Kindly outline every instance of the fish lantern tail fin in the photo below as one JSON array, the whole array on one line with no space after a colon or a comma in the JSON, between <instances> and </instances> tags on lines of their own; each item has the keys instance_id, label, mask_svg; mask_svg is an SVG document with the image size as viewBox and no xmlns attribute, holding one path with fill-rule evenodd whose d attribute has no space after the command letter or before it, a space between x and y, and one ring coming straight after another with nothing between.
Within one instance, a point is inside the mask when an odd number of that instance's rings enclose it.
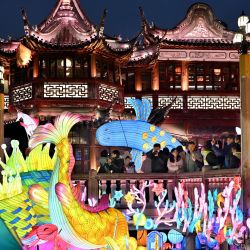
<instances>
[{"instance_id":1,"label":"fish lantern tail fin","mask_svg":"<svg viewBox=\"0 0 250 250\"><path fill-rule=\"evenodd\" d=\"M149 116L150 116L152 110L150 101L146 99L143 99L142 101L138 99L134 99L130 98L129 100L128 98L128 103L132 106L135 111L136 115L136 120L147 121Z\"/></svg>"},{"instance_id":2,"label":"fish lantern tail fin","mask_svg":"<svg viewBox=\"0 0 250 250\"><path fill-rule=\"evenodd\" d=\"M69 132L73 126L77 123L81 121L82 117L78 114L73 114L69 112L65 112L60 115L60 116L56 118L54 125L50 124L50 123L45 125L39 126L37 128L31 138L29 142L29 148L33 148L41 144L48 143L52 143L56 145L63 139L68 137Z\"/></svg>"}]
</instances>

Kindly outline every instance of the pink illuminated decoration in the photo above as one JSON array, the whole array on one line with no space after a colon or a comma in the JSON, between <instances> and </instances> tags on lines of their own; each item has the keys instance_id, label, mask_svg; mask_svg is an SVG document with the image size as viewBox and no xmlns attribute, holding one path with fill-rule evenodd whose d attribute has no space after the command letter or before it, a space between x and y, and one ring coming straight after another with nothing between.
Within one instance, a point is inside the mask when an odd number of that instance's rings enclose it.
<instances>
[{"instance_id":1,"label":"pink illuminated decoration","mask_svg":"<svg viewBox=\"0 0 250 250\"><path fill-rule=\"evenodd\" d=\"M148 230L155 229L161 224L172 226L176 222L176 227L184 233L194 233L194 231L205 239L206 239L207 245L217 247L217 244L222 244L225 240L230 246L235 241L239 244L243 242L244 234L246 228L243 224L243 214L239 206L239 203L241 195L241 189L239 181L237 177L234 177L235 181L231 181L228 186L225 186L224 190L218 194L216 189L212 193L209 189L208 194L206 194L204 184L201 184L200 189L196 187L194 190L194 208L192 205L188 191L185 190L185 182L179 183L175 190L176 201L170 207L168 200L166 200L167 192L161 184L144 182L141 185L139 189L134 186L131 189L124 197L127 202L128 210L126 215L133 215L133 220L136 227L141 226ZM146 202L145 187L152 188L152 192L156 193L159 199L155 203L157 214L156 218L149 218L145 217ZM133 205L135 202L143 206L141 209L134 209ZM250 222L248 221L248 226L250 226Z\"/></svg>"},{"instance_id":2,"label":"pink illuminated decoration","mask_svg":"<svg viewBox=\"0 0 250 250\"><path fill-rule=\"evenodd\" d=\"M167 190L164 190L162 186L159 184L154 183L145 181L140 185L140 189L136 188L134 185L130 190L124 197L127 203L128 208L127 215L133 215L134 224L138 229L138 226L144 226L145 229L156 229L160 224L164 224L170 226L176 221L175 217L171 218L173 216L173 212L175 208L175 201L172 206L169 206L169 202L165 200L167 194ZM158 196L158 202L155 202L155 206L157 210L157 217L153 219L145 217L144 212L146 208L147 203L146 198L145 189L152 187L152 192L157 192ZM134 200L138 204L142 205L142 209L134 209L133 206Z\"/></svg>"},{"instance_id":3,"label":"pink illuminated decoration","mask_svg":"<svg viewBox=\"0 0 250 250\"><path fill-rule=\"evenodd\" d=\"M30 116L19 111L18 110L17 116L17 120L18 122L21 118L22 120L22 122L20 122L21 126L23 126L24 127L26 132L29 137L32 136L32 135L34 131L37 127L39 123L38 119L33 118Z\"/></svg>"},{"instance_id":4,"label":"pink illuminated decoration","mask_svg":"<svg viewBox=\"0 0 250 250\"><path fill-rule=\"evenodd\" d=\"M52 240L54 240L58 235L58 229L55 225L49 224L45 224L47 225L37 226L33 227L31 232L23 239L22 238L22 243L25 245L30 247L40 245Z\"/></svg>"},{"instance_id":5,"label":"pink illuminated decoration","mask_svg":"<svg viewBox=\"0 0 250 250\"><path fill-rule=\"evenodd\" d=\"M153 186L152 190L158 197L164 190L163 185L161 182L160 184L154 183Z\"/></svg>"}]
</instances>

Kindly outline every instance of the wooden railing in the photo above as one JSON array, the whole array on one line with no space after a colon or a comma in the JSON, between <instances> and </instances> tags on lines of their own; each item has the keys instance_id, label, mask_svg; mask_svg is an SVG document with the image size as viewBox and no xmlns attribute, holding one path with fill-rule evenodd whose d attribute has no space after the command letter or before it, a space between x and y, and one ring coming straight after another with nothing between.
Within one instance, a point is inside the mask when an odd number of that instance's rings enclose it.
<instances>
[{"instance_id":1,"label":"wooden railing","mask_svg":"<svg viewBox=\"0 0 250 250\"><path fill-rule=\"evenodd\" d=\"M73 175L72 178L73 182L77 182L80 181L83 190L85 187L87 190L87 197L99 199L103 193L112 194L113 196L116 190L121 190L124 194L128 192L133 185L140 187L144 181L149 181L153 182L162 183L163 187L168 190L168 199L171 203L174 199L173 194L174 187L178 185L178 182L184 182L185 189L188 191L190 199L193 203L194 199L194 188L197 187L199 191L202 183L204 184L206 193L210 190L218 189L218 192L222 191L229 182L234 179L235 176L240 176L240 169L226 169L222 170L213 170L205 172L198 172L174 174L162 173L138 174L97 174L95 170L90 171L89 175ZM154 205L155 195L151 189L146 190L147 196L147 207L153 207ZM118 205L121 209L125 207L123 199Z\"/></svg>"},{"instance_id":2,"label":"wooden railing","mask_svg":"<svg viewBox=\"0 0 250 250\"><path fill-rule=\"evenodd\" d=\"M79 102L81 100L92 100L94 101L99 100L105 102L109 102L115 100L121 105L123 105L124 99L124 88L118 84L108 83L107 82L95 79L90 79L71 81L67 79L64 81L52 81L44 80L39 79L22 85L10 87L10 102L14 103L26 101L32 101L32 100L37 102L46 100L46 102L65 101L71 100Z\"/></svg>"}]
</instances>

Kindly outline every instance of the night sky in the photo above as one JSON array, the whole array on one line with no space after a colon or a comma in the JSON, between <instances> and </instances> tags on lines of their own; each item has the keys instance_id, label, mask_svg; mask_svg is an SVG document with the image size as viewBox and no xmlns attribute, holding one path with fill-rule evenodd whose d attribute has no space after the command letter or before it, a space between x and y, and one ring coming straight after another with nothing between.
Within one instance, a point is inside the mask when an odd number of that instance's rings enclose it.
<instances>
[{"instance_id":1,"label":"night sky","mask_svg":"<svg viewBox=\"0 0 250 250\"><path fill-rule=\"evenodd\" d=\"M104 8L108 8L108 15L106 19L105 32L106 33L112 36L120 34L124 39L128 38L132 38L140 31L140 23L138 7L142 6L146 16L149 21L154 23L158 26L164 28L171 28L177 25L184 17L188 8L197 1L189 0L133 0L81 0L81 5L85 12L92 22L98 25ZM57 0L9 0L7 1L1 1L0 28L0 38L7 38L10 34L14 39L24 35L20 10L22 7L26 9L31 25L39 24L47 16ZM219 19L227 23L229 28L235 30L237 27L236 21L242 10L244 9L247 14L250 15L250 0L206 0L205 2L212 6L218 19Z\"/></svg>"}]
</instances>

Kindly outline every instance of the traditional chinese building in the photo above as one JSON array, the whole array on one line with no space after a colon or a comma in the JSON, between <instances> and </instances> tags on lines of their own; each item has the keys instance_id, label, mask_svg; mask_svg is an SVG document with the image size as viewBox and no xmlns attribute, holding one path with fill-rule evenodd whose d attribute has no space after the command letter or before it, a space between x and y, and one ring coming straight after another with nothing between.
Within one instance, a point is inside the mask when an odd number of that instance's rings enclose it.
<instances>
[{"instance_id":1,"label":"traditional chinese building","mask_svg":"<svg viewBox=\"0 0 250 250\"><path fill-rule=\"evenodd\" d=\"M5 68L5 119L6 123L16 118L15 108L39 118L41 123L49 121L65 110L81 113L87 120L74 129L71 135L76 157L76 164L81 172L87 173L90 166L94 167L98 156L95 139L95 129L99 124L93 124L103 112L112 111L111 117L118 120L118 116L132 115L127 101L128 97L150 99L153 108L166 106L172 104L168 118L160 125L165 129L173 133L177 138L184 139L203 140L214 136L218 136L225 131L234 132L236 126L239 126L239 111L240 107L239 88L239 70L237 49L233 43L234 32L229 30L225 24L216 18L211 7L206 4L198 3L191 6L183 20L174 28L160 28L148 21L141 8L141 30L139 35L129 41L124 41L119 37L111 37L105 34L105 11L100 19L100 23L96 25L91 22L82 9L78 0L58 0L50 14L41 24L32 26L24 10L22 12L25 35L17 41L0 41L0 60Z\"/></svg>"}]
</instances>

